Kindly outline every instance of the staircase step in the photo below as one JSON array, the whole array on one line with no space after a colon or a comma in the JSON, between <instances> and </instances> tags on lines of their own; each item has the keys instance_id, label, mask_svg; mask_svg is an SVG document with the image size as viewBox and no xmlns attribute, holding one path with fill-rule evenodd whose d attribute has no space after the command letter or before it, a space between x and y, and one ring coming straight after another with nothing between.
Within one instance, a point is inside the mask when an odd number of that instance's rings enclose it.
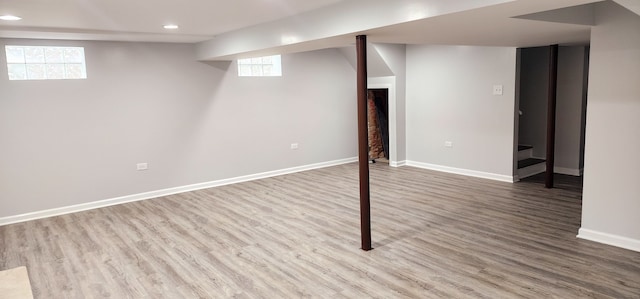
<instances>
[{"instance_id":1,"label":"staircase step","mask_svg":"<svg viewBox=\"0 0 640 299\"><path fill-rule=\"evenodd\" d=\"M518 180L520 180L546 171L546 163L536 163L538 164L533 164L517 169L517 174ZM543 159L539 159L531 158L532 162L526 162L527 164L536 162L540 161L544 161ZM527 160L523 160L521 161L525 161Z\"/></svg>"},{"instance_id":2,"label":"staircase step","mask_svg":"<svg viewBox=\"0 0 640 299\"><path fill-rule=\"evenodd\" d=\"M530 145L523 145L519 144L518 147L518 151L522 151L524 150L531 149L534 147Z\"/></svg>"},{"instance_id":3,"label":"staircase step","mask_svg":"<svg viewBox=\"0 0 640 299\"><path fill-rule=\"evenodd\" d=\"M546 161L543 159L531 158L527 158L529 159L526 159L518 161L518 169L524 168L529 166L538 164L543 163Z\"/></svg>"},{"instance_id":4,"label":"staircase step","mask_svg":"<svg viewBox=\"0 0 640 299\"><path fill-rule=\"evenodd\" d=\"M533 148L529 148L527 149L518 151L517 154L517 159L518 161L523 160L534 157L533 156Z\"/></svg>"}]
</instances>

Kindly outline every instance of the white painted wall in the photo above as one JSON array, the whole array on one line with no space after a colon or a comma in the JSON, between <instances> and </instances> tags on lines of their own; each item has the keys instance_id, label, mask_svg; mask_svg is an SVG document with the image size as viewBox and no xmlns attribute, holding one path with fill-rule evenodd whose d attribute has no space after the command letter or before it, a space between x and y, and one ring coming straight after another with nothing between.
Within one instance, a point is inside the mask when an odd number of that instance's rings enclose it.
<instances>
[{"instance_id":1,"label":"white painted wall","mask_svg":"<svg viewBox=\"0 0 640 299\"><path fill-rule=\"evenodd\" d=\"M0 39L0 47L9 44L65 45L85 46L88 80L42 81L8 81L6 70L0 73L0 218L26 213L102 200L144 192L335 160L355 157L357 148L355 88L355 71L337 50L326 50L282 56L283 78L238 78L236 64L196 62L194 45L168 44L18 40ZM149 171L136 171L134 165L139 162L149 162ZM292 142L299 143L299 149L294 151L289 148ZM1 54L0 65L6 65L5 57Z\"/></svg>"},{"instance_id":2,"label":"white painted wall","mask_svg":"<svg viewBox=\"0 0 640 299\"><path fill-rule=\"evenodd\" d=\"M395 121L394 127L389 129L395 131L395 157L392 161L403 164L406 159L406 87L407 77L406 64L407 60L406 55L406 46L395 44L373 44L373 46L394 74L395 95L394 108L390 113L394 112Z\"/></svg>"},{"instance_id":3,"label":"white painted wall","mask_svg":"<svg viewBox=\"0 0 640 299\"><path fill-rule=\"evenodd\" d=\"M592 29L586 135L582 221L579 236L585 238L628 248L640 251L640 156L638 152L640 145L640 34L640 17L610 1L596 5L596 26Z\"/></svg>"},{"instance_id":4,"label":"white painted wall","mask_svg":"<svg viewBox=\"0 0 640 299\"><path fill-rule=\"evenodd\" d=\"M367 66L368 84L369 88L388 88L390 93L389 96L389 101L390 165L395 166L401 166L405 164L406 160L406 51L406 45L394 44L367 43ZM349 62L355 70L357 61L355 47L343 47L338 49Z\"/></svg>"},{"instance_id":5,"label":"white painted wall","mask_svg":"<svg viewBox=\"0 0 640 299\"><path fill-rule=\"evenodd\" d=\"M585 117L583 108L586 103L586 88L584 80L584 72L588 70L588 66L585 63L585 58L587 54L586 46L560 46L558 56L558 77L556 97L556 129L555 152L554 168L556 173L560 173L572 175L579 175L582 167L581 163L583 152L582 146L584 130L581 129Z\"/></svg>"},{"instance_id":6,"label":"white painted wall","mask_svg":"<svg viewBox=\"0 0 640 299\"><path fill-rule=\"evenodd\" d=\"M486 177L508 181L513 179L513 160L514 124L516 48L486 47L408 45L407 50L407 158L409 164L442 170ZM491 95L494 84L501 84L504 88L504 94L500 96ZM451 141L454 147L448 148L444 146L445 141Z\"/></svg>"}]
</instances>

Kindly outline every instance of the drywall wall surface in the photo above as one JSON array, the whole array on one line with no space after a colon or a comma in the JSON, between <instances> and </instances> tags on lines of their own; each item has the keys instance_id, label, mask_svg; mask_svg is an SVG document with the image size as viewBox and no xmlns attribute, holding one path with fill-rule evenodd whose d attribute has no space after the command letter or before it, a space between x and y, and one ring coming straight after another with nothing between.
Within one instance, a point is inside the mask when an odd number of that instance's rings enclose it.
<instances>
[{"instance_id":1,"label":"drywall wall surface","mask_svg":"<svg viewBox=\"0 0 640 299\"><path fill-rule=\"evenodd\" d=\"M581 234L585 231L589 231L637 246L636 251L640 249L640 180L638 147L640 148L640 86L640 16L611 2L604 2L596 5L596 25L592 30L589 73L589 87L587 103L587 112L583 201Z\"/></svg>"},{"instance_id":2,"label":"drywall wall surface","mask_svg":"<svg viewBox=\"0 0 640 299\"><path fill-rule=\"evenodd\" d=\"M235 62L197 62L193 45L172 44L28 40L0 39L2 49L7 45L85 46L88 79L83 80L9 81L5 70L0 75L0 216L9 216L80 204L151 191L354 157L357 149L355 72L337 50L324 50L282 56L282 77L238 77ZM148 163L148 170L136 171L136 163ZM2 50L0 65L7 64ZM298 143L298 150L291 150L291 143Z\"/></svg>"},{"instance_id":3,"label":"drywall wall surface","mask_svg":"<svg viewBox=\"0 0 640 299\"><path fill-rule=\"evenodd\" d=\"M519 109L522 113L519 119L519 144L529 145L533 146L533 157L546 158L546 140L548 88L549 60L549 47L536 47L534 48L521 48L520 100L519 105Z\"/></svg>"},{"instance_id":4,"label":"drywall wall surface","mask_svg":"<svg viewBox=\"0 0 640 299\"><path fill-rule=\"evenodd\" d=\"M515 92L516 49L498 47L442 46L408 45L407 50L407 155L408 161L510 177L513 175L513 159ZM493 85L503 85L503 95L493 95ZM450 147L446 146L446 142L451 142Z\"/></svg>"},{"instance_id":5,"label":"drywall wall surface","mask_svg":"<svg viewBox=\"0 0 640 299\"><path fill-rule=\"evenodd\" d=\"M373 46L392 71L395 77L395 114L396 120L395 124L396 146L396 161L406 161L406 84L407 80L406 65L406 45L390 44L385 44L375 43Z\"/></svg>"},{"instance_id":6,"label":"drywall wall surface","mask_svg":"<svg viewBox=\"0 0 640 299\"><path fill-rule=\"evenodd\" d=\"M556 100L556 121L555 160L554 166L577 175L581 167L580 162L582 154L581 147L582 135L584 132L581 128L585 115L583 115L583 105L586 99L586 93L584 93L584 73L587 69L585 64L586 46L560 46L558 56L558 68Z\"/></svg>"}]
</instances>

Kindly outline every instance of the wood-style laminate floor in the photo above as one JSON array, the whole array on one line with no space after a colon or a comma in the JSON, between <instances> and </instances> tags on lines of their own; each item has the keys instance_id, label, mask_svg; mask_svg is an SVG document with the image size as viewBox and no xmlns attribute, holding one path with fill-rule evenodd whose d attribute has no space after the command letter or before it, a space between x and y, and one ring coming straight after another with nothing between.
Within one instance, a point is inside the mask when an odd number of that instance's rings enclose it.
<instances>
[{"instance_id":1,"label":"wood-style laminate floor","mask_svg":"<svg viewBox=\"0 0 640 299\"><path fill-rule=\"evenodd\" d=\"M355 163L176 195L0 227L0 269L27 266L36 298L316 298L640 298L640 253L575 238L580 224L581 194L575 190L547 189L534 181L512 184L447 174L408 167L392 168L383 163L371 164L373 251L360 251L357 167Z\"/></svg>"},{"instance_id":2,"label":"wood-style laminate floor","mask_svg":"<svg viewBox=\"0 0 640 299\"><path fill-rule=\"evenodd\" d=\"M554 180L553 187L559 189L568 191L572 191L577 193L581 193L583 188L583 176L575 176L560 174L555 173L554 176ZM546 173L540 173L524 179L519 182L523 183L532 184L537 184L542 186L546 185L545 184Z\"/></svg>"}]
</instances>

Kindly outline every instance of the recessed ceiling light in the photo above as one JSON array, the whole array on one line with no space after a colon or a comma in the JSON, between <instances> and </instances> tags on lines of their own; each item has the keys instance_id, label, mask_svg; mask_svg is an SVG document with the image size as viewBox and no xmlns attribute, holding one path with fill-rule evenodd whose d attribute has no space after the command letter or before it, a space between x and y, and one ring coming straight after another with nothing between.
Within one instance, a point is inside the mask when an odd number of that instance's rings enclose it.
<instances>
[{"instance_id":1,"label":"recessed ceiling light","mask_svg":"<svg viewBox=\"0 0 640 299\"><path fill-rule=\"evenodd\" d=\"M10 15L2 15L1 17L0 15L0 20L11 21L15 21L23 19L21 18L16 16Z\"/></svg>"},{"instance_id":2,"label":"recessed ceiling light","mask_svg":"<svg viewBox=\"0 0 640 299\"><path fill-rule=\"evenodd\" d=\"M178 29L179 27L178 25L170 24L162 26L166 29Z\"/></svg>"}]
</instances>

